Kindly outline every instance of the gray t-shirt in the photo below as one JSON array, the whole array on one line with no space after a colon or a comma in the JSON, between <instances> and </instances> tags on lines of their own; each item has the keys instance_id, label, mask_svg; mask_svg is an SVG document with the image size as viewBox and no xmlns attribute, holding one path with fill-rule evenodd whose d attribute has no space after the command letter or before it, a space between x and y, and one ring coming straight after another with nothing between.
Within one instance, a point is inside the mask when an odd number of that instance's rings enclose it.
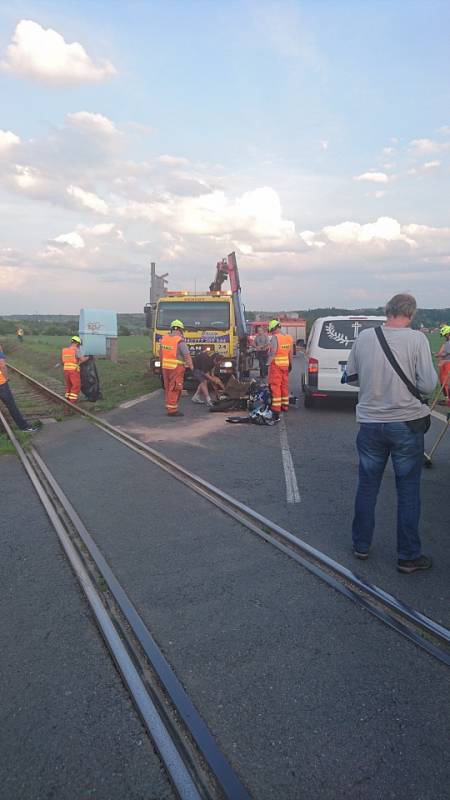
<instances>
[{"instance_id":1,"label":"gray t-shirt","mask_svg":"<svg viewBox=\"0 0 450 800\"><path fill-rule=\"evenodd\" d=\"M354 343L348 359L347 368L348 375L358 373L358 383L360 389L356 415L358 422L382 422L407 421L421 418L429 414L429 408L414 397L388 361L375 334L375 330L371 328L362 331ZM424 334L410 328L394 328L383 326L383 332L395 358L406 375L422 394L427 395L433 391L437 382L437 375L434 368L429 343Z\"/></svg>"},{"instance_id":2,"label":"gray t-shirt","mask_svg":"<svg viewBox=\"0 0 450 800\"><path fill-rule=\"evenodd\" d=\"M444 343L444 345L443 356L441 357L443 362L445 362L450 361L450 340L449 340Z\"/></svg>"},{"instance_id":3,"label":"gray t-shirt","mask_svg":"<svg viewBox=\"0 0 450 800\"><path fill-rule=\"evenodd\" d=\"M254 340L254 344L257 349L263 349L268 350L270 339L269 335L263 332L255 335Z\"/></svg>"}]
</instances>

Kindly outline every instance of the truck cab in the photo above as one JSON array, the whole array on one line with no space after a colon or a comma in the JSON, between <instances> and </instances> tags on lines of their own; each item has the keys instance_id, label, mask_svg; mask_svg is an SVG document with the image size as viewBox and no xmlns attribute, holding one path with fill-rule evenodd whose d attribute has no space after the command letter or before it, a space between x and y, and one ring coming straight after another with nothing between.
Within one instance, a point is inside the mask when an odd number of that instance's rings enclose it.
<instances>
[{"instance_id":1,"label":"truck cab","mask_svg":"<svg viewBox=\"0 0 450 800\"><path fill-rule=\"evenodd\" d=\"M169 333L172 320L179 319L183 322L185 339L192 357L202 352L217 352L225 356L220 371L224 376L239 373L239 345L236 328L231 292L217 291L195 296L184 292L170 292L158 301L155 315L153 333L153 356L151 362L151 369L154 374L161 374L160 343L162 336Z\"/></svg>"}]
</instances>

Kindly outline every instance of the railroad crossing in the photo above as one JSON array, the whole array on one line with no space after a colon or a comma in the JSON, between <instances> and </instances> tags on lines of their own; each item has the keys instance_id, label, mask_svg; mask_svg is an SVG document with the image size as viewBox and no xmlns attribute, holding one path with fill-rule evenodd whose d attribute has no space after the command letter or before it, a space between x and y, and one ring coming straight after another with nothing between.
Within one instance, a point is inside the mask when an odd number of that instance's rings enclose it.
<instances>
[{"instance_id":1,"label":"railroad crossing","mask_svg":"<svg viewBox=\"0 0 450 800\"><path fill-rule=\"evenodd\" d=\"M6 702L9 725L3 731L3 749L14 765L28 764L21 779L15 766L3 779L11 797L22 779L23 795L30 798L33 784L41 798L51 787L57 797L132 797L377 798L381 796L444 798L449 776L446 739L448 707L448 546L439 528L439 499L448 479L448 444L444 441L433 469L424 473L423 538L436 563L432 572L411 578L396 573L393 533L395 492L390 475L384 481L373 558L356 568L348 540L357 461L353 443L356 426L352 406L338 405L312 411L293 407L282 428L226 425L223 414L212 414L184 399L185 416L175 430L157 392L141 402L106 414L110 434L83 418L45 427L33 440L32 460L46 486L70 502L69 537L77 545L76 519L94 544L84 568L126 644L125 648L159 715L158 734L149 735L148 707L134 711L124 687L128 673L115 654L119 677L96 630L100 624L62 555L62 547L28 478L11 456L0 463L8 489L16 501L8 519L7 547L28 557L2 561L7 591L2 640L14 644L15 657L8 668ZM378 617L363 597L350 597L334 586L333 562L363 579L435 624L435 636L384 607ZM188 704L180 713L144 647L150 635ZM300 564L306 550L288 553L287 540L271 542L269 526L286 531L330 560L328 564ZM144 645L120 608L110 586L121 589L140 619ZM293 502L284 460L288 448L298 494ZM100 573L93 559L97 547L111 573ZM242 506L221 507L224 492ZM239 517L249 508L259 515L260 536L256 519ZM87 540L78 546L78 554L86 558ZM219 489L212 502L207 484ZM166 459L181 469L177 479ZM46 751L53 752L53 762L42 760ZM19 758L10 751L21 741ZM196 722L190 731L183 714Z\"/></svg>"}]
</instances>

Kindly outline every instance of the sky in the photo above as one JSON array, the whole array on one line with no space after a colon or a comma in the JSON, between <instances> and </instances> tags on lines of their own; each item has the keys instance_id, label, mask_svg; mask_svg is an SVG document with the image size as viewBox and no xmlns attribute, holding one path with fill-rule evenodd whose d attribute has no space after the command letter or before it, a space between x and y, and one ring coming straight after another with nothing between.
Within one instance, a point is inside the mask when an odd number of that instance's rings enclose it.
<instances>
[{"instance_id":1,"label":"sky","mask_svg":"<svg viewBox=\"0 0 450 800\"><path fill-rule=\"evenodd\" d=\"M108 0L21 2L0 5L0 314L77 314L80 308L109 308L123 313L140 311L149 299L150 262L156 262L157 273L169 273L169 289L206 290L214 276L216 262L234 250L239 265L244 303L249 310L292 310L317 306L378 307L397 292L412 291L421 307L450 307L450 5L447 0L194 0Z\"/></svg>"}]
</instances>

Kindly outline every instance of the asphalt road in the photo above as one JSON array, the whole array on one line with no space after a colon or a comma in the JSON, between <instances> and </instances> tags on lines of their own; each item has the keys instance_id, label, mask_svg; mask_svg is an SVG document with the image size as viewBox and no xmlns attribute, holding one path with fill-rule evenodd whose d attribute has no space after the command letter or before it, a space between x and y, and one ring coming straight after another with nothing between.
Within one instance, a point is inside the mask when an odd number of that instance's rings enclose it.
<instances>
[{"instance_id":1,"label":"asphalt road","mask_svg":"<svg viewBox=\"0 0 450 800\"><path fill-rule=\"evenodd\" d=\"M282 554L262 542L154 466L81 420L47 428L36 437L36 444L131 597L223 749L255 798L330 800L342 798L440 800L448 797L450 774L448 751L450 671L320 582ZM302 502L288 505L278 429L227 425L224 417L184 401L187 417L170 421L165 417L160 394L146 402L111 414L110 418L259 510L345 561L349 557L349 524L355 479L354 420L349 409L307 413L294 409L287 426ZM395 572L393 532L379 529L376 548L365 573L400 588L396 593L421 598L426 609L445 615L439 592L444 593L444 567L438 565L433 574L405 578ZM379 520L392 520L392 492L388 478L380 504ZM449 471L436 462L433 477Z\"/></svg>"},{"instance_id":2,"label":"asphalt road","mask_svg":"<svg viewBox=\"0 0 450 800\"><path fill-rule=\"evenodd\" d=\"M34 490L19 463L12 455L0 458L2 495L0 529L0 627L1 657L0 796L6 800L125 800L170 800L175 797L159 760L152 748L102 641L87 605Z\"/></svg>"},{"instance_id":3,"label":"asphalt road","mask_svg":"<svg viewBox=\"0 0 450 800\"><path fill-rule=\"evenodd\" d=\"M192 404L187 396L182 402L185 419L170 420L165 416L162 393L155 393L150 400L126 410L118 409L108 415L110 420L281 525L346 566L442 623L450 627L450 547L448 533L450 518L447 500L450 481L450 432L436 451L433 468L423 470L421 533L423 551L434 558L434 567L430 572L406 576L396 572L396 496L394 475L391 465L387 467L377 505L376 528L370 559L366 562L356 561L351 551L351 526L357 477L358 461L355 443L357 428L353 401L326 401L313 409L304 409L301 398L299 369L302 356L298 356L291 374L291 391L299 396L299 407L291 407L286 422L287 435L301 501L292 505L286 501L286 481L283 469L279 428L226 424L226 414L208 412L205 407ZM433 419L431 428L426 438L428 449L441 429L441 423Z\"/></svg>"}]
</instances>

